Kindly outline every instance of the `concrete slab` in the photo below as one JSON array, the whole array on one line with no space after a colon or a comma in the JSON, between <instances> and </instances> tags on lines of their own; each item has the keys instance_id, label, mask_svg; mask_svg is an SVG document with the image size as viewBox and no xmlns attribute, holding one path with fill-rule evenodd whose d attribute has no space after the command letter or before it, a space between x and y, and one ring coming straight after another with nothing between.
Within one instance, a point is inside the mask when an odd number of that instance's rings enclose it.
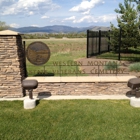
<instances>
[{"instance_id":1,"label":"concrete slab","mask_svg":"<svg viewBox=\"0 0 140 140\"><path fill-rule=\"evenodd\" d=\"M134 107L140 107L140 98L132 97L130 99L130 105Z\"/></svg>"},{"instance_id":2,"label":"concrete slab","mask_svg":"<svg viewBox=\"0 0 140 140\"><path fill-rule=\"evenodd\" d=\"M4 31L0 31L0 35L23 35L21 33L10 30L2 30Z\"/></svg>"},{"instance_id":3,"label":"concrete slab","mask_svg":"<svg viewBox=\"0 0 140 140\"><path fill-rule=\"evenodd\" d=\"M61 82L100 82L100 78L98 76L90 77L84 77L86 76L82 77L83 76L79 77L61 77Z\"/></svg>"},{"instance_id":4,"label":"concrete slab","mask_svg":"<svg viewBox=\"0 0 140 140\"><path fill-rule=\"evenodd\" d=\"M100 76L99 79L100 77L100 82L117 82L118 81L117 76Z\"/></svg>"},{"instance_id":5,"label":"concrete slab","mask_svg":"<svg viewBox=\"0 0 140 140\"><path fill-rule=\"evenodd\" d=\"M61 81L61 77L45 77L44 83L45 82L60 82Z\"/></svg>"},{"instance_id":6,"label":"concrete slab","mask_svg":"<svg viewBox=\"0 0 140 140\"><path fill-rule=\"evenodd\" d=\"M45 82L45 77L28 77L24 79L30 80L28 79L34 79L38 81L39 82Z\"/></svg>"},{"instance_id":7,"label":"concrete slab","mask_svg":"<svg viewBox=\"0 0 140 140\"><path fill-rule=\"evenodd\" d=\"M35 79L39 81L37 82L128 82L128 80L132 78L136 78L136 76L76 76L78 77L74 76L72 77L28 77L25 79Z\"/></svg>"},{"instance_id":8,"label":"concrete slab","mask_svg":"<svg viewBox=\"0 0 140 140\"><path fill-rule=\"evenodd\" d=\"M131 97L124 95L101 95L93 96L79 95L75 96L69 95L63 95L65 96L61 95L56 95L58 96L52 95L54 96L34 96L33 99L38 100L71 100L80 99L84 99L99 100L110 100L108 99L115 100L122 100L126 99L128 100L132 97L130 96ZM20 98L0 98L0 101L11 101L20 100L18 101L28 100L29 98L27 95L26 97Z\"/></svg>"},{"instance_id":9,"label":"concrete slab","mask_svg":"<svg viewBox=\"0 0 140 140\"><path fill-rule=\"evenodd\" d=\"M119 82L125 82L132 78L136 78L136 76L117 76L118 83Z\"/></svg>"},{"instance_id":10,"label":"concrete slab","mask_svg":"<svg viewBox=\"0 0 140 140\"><path fill-rule=\"evenodd\" d=\"M105 95L91 96L86 96L82 95L78 96L72 96L66 95L68 96L47 96L49 97L45 96L47 97L43 96L38 96L37 98L45 100L69 100L73 99L71 100L80 99L84 99L99 100L106 100L110 99L117 100L129 99L131 98L124 95Z\"/></svg>"},{"instance_id":11,"label":"concrete slab","mask_svg":"<svg viewBox=\"0 0 140 140\"><path fill-rule=\"evenodd\" d=\"M81 82L83 81L86 82L100 82L100 80L99 76L96 76L84 77L81 76L80 78L79 76L77 80Z\"/></svg>"},{"instance_id":12,"label":"concrete slab","mask_svg":"<svg viewBox=\"0 0 140 140\"><path fill-rule=\"evenodd\" d=\"M26 99L23 101L23 105L24 109L32 109L36 107L36 100L34 99Z\"/></svg>"}]
</instances>

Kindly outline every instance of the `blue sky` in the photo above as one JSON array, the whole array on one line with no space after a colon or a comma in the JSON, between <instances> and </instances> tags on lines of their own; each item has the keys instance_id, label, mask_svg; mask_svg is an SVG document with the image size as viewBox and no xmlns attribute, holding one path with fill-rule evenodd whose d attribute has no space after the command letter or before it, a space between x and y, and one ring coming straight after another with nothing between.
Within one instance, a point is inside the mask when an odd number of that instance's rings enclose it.
<instances>
[{"instance_id":1,"label":"blue sky","mask_svg":"<svg viewBox=\"0 0 140 140\"><path fill-rule=\"evenodd\" d=\"M16 28L30 26L36 26L40 27L54 25L64 25L68 26L77 27L98 26L110 26L110 22L111 22L116 25L117 25L116 20L116 14L114 11L114 9L118 8L119 3L123 3L125 1L123 0L0 0L0 21L4 21L9 25Z\"/></svg>"}]
</instances>

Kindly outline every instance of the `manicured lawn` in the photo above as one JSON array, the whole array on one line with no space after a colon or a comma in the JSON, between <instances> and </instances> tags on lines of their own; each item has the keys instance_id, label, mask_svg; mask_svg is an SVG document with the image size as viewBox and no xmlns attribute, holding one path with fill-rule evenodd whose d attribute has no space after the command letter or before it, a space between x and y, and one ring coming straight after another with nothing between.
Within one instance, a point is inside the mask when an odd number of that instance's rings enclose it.
<instances>
[{"instance_id":1,"label":"manicured lawn","mask_svg":"<svg viewBox=\"0 0 140 140\"><path fill-rule=\"evenodd\" d=\"M0 140L140 140L140 108L134 108L129 105L129 100L71 100L51 101L47 101L41 100L38 105L34 109L30 110L23 110L23 101L10 101L12 102L4 101L0 101Z\"/></svg>"},{"instance_id":2,"label":"manicured lawn","mask_svg":"<svg viewBox=\"0 0 140 140\"><path fill-rule=\"evenodd\" d=\"M120 56L120 60L133 61L140 61L140 46L136 47L138 48L134 48L132 47L127 50L128 51L124 50L121 50ZM109 51L111 52L103 53L102 54L97 56L97 58L101 58L108 59L118 60L118 57L119 53L117 52Z\"/></svg>"}]
</instances>

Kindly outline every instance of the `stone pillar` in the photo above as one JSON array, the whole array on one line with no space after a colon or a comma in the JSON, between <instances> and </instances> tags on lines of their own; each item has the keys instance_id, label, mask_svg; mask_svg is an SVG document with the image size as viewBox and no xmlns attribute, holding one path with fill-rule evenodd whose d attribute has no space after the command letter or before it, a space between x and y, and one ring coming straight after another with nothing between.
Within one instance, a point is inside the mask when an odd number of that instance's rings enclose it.
<instances>
[{"instance_id":1,"label":"stone pillar","mask_svg":"<svg viewBox=\"0 0 140 140\"><path fill-rule=\"evenodd\" d=\"M18 33L10 30L6 30L4 31L0 31L0 97L22 97L23 95L23 90L21 85L21 81L25 78L24 55L24 50L22 45L22 41L21 34Z\"/></svg>"}]
</instances>

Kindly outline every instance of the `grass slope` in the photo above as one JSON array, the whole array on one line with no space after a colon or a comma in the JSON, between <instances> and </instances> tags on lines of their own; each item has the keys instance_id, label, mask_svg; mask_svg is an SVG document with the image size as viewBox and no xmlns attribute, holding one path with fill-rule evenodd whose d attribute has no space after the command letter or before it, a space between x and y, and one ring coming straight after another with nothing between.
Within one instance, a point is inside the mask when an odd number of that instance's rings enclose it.
<instances>
[{"instance_id":1,"label":"grass slope","mask_svg":"<svg viewBox=\"0 0 140 140\"><path fill-rule=\"evenodd\" d=\"M23 110L23 102L19 101L8 102L4 101L0 102L0 140L21 140L19 139L26 140L28 139L33 140L92 140L102 140L100 139L107 140L139 140L140 136L140 109L131 107L128 100L103 100L105 101L97 100L72 100L50 101L44 101L42 99L35 109L29 110Z\"/></svg>"}]
</instances>

